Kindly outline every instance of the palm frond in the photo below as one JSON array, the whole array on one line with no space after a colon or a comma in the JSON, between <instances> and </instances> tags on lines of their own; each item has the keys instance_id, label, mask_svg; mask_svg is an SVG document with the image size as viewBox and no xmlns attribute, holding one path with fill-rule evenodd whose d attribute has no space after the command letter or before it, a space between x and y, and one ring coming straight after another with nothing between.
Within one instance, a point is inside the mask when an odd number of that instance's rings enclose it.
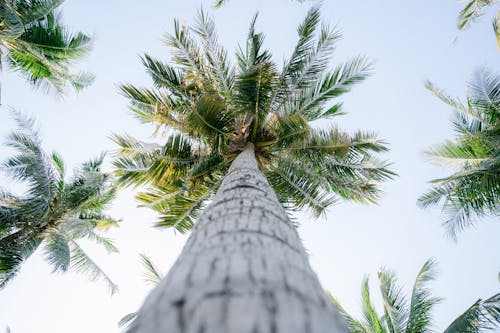
<instances>
[{"instance_id":1,"label":"palm frond","mask_svg":"<svg viewBox=\"0 0 500 333\"><path fill-rule=\"evenodd\" d=\"M264 33L256 33L255 27L256 21L258 17L258 14L255 14L251 22L246 41L244 49L239 46L237 51L236 56L238 63L239 69L241 73L245 72L251 68L269 62L271 59L271 55L269 51L262 48L264 40Z\"/></svg>"},{"instance_id":2,"label":"palm frond","mask_svg":"<svg viewBox=\"0 0 500 333\"><path fill-rule=\"evenodd\" d=\"M30 83L37 87L54 88L58 93L63 93L68 84L79 90L92 82L93 76L87 73L80 73L74 74L70 72L70 66L73 61L87 55L90 50L90 37L82 33L72 34L61 23L60 15L50 12L44 19L25 26L25 30L10 47L7 59L11 68L24 74Z\"/></svg>"},{"instance_id":3,"label":"palm frond","mask_svg":"<svg viewBox=\"0 0 500 333\"><path fill-rule=\"evenodd\" d=\"M346 311L335 297L328 292L327 291L327 295L332 302L334 303L341 314L346 320L348 328L351 333L371 333L371 331L366 327L361 322L357 320Z\"/></svg>"},{"instance_id":4,"label":"palm frond","mask_svg":"<svg viewBox=\"0 0 500 333\"><path fill-rule=\"evenodd\" d=\"M4 288L18 273L22 265L36 250L40 244L41 240L38 233L34 232L27 232L19 231L15 234L12 234L6 237L0 238L0 289ZM10 241L13 237L15 241Z\"/></svg>"},{"instance_id":5,"label":"palm frond","mask_svg":"<svg viewBox=\"0 0 500 333\"><path fill-rule=\"evenodd\" d=\"M200 8L193 31L201 38L205 58L208 64L207 69L211 72L211 76L216 87L222 98L228 101L232 101L232 87L234 83L234 72L227 58L227 53L221 45L219 44L217 35L215 31L215 25L212 19Z\"/></svg>"},{"instance_id":6,"label":"palm frond","mask_svg":"<svg viewBox=\"0 0 500 333\"><path fill-rule=\"evenodd\" d=\"M65 237L60 233L56 230L50 230L48 236L44 240L44 250L45 258L53 267L53 272L61 271L63 272L67 271L70 265L70 248L68 243Z\"/></svg>"},{"instance_id":7,"label":"palm frond","mask_svg":"<svg viewBox=\"0 0 500 333\"><path fill-rule=\"evenodd\" d=\"M407 325L409 314L407 310L407 302L402 290L397 284L397 280L395 275L392 271L382 268L378 273L379 283L383 301L384 311L384 318L390 333L403 333Z\"/></svg>"},{"instance_id":8,"label":"palm frond","mask_svg":"<svg viewBox=\"0 0 500 333\"><path fill-rule=\"evenodd\" d=\"M297 98L293 98L289 103L285 104L284 112L289 113L300 113L304 115L308 121L326 118L341 114L340 112L341 104L336 104L325 109L324 107L327 102L349 91L356 84L366 79L370 73L372 65L365 57L359 57L338 66L330 73L325 76L311 88L303 90L302 94Z\"/></svg>"},{"instance_id":9,"label":"palm frond","mask_svg":"<svg viewBox=\"0 0 500 333\"><path fill-rule=\"evenodd\" d=\"M209 197L214 194L215 189L202 187L200 188L192 189L191 193L183 191L174 193L164 192L162 188L154 188L147 192L141 193L136 196L141 206L149 206L157 209L160 214L159 219L155 226L162 227L171 227L181 233L185 233L193 228L196 219Z\"/></svg>"},{"instance_id":10,"label":"palm frond","mask_svg":"<svg viewBox=\"0 0 500 333\"><path fill-rule=\"evenodd\" d=\"M270 170L267 173L268 180L278 194L278 198L290 208L299 209L306 207L310 208L316 217L324 213L325 209L336 201L335 197L325 190L326 179L319 174L315 173L306 163L282 157L278 159L275 165L268 165Z\"/></svg>"},{"instance_id":11,"label":"palm frond","mask_svg":"<svg viewBox=\"0 0 500 333\"><path fill-rule=\"evenodd\" d=\"M151 260L149 257L144 254L140 254L141 262L146 270L144 274L145 281L149 284L153 285L153 286L158 284L162 279L163 278L163 274L156 266Z\"/></svg>"},{"instance_id":12,"label":"palm frond","mask_svg":"<svg viewBox=\"0 0 500 333\"><path fill-rule=\"evenodd\" d=\"M366 323L366 327L367 326L371 328L369 329L375 333L385 333L386 331L382 321L375 308L371 300L369 289L369 281L368 277L364 277L362 284L362 304L363 308L362 309L363 317Z\"/></svg>"},{"instance_id":13,"label":"palm frond","mask_svg":"<svg viewBox=\"0 0 500 333\"><path fill-rule=\"evenodd\" d=\"M119 290L118 288L101 268L85 253L78 243L74 241L70 241L71 255L71 268L77 272L87 276L89 280L94 281L98 279L104 280L107 284L109 288L112 295Z\"/></svg>"},{"instance_id":14,"label":"palm frond","mask_svg":"<svg viewBox=\"0 0 500 333\"><path fill-rule=\"evenodd\" d=\"M137 312L132 312L122 317L118 323L118 326L121 327L130 327L133 323L137 317Z\"/></svg>"},{"instance_id":15,"label":"palm frond","mask_svg":"<svg viewBox=\"0 0 500 333\"><path fill-rule=\"evenodd\" d=\"M434 280L436 273L436 261L433 259L429 259L424 264L418 274L414 283L411 298L406 333L417 333L426 331L431 328L431 312L434 306L442 300L436 297L432 297L430 290L426 285L430 281Z\"/></svg>"},{"instance_id":16,"label":"palm frond","mask_svg":"<svg viewBox=\"0 0 500 333\"><path fill-rule=\"evenodd\" d=\"M451 323L443 333L455 333L464 332L477 333L482 332L500 327L500 292L485 300L480 299L478 300L462 314Z\"/></svg>"},{"instance_id":17,"label":"palm frond","mask_svg":"<svg viewBox=\"0 0 500 333\"><path fill-rule=\"evenodd\" d=\"M498 15L493 19L492 24L492 26L495 37L497 44L498 49L500 52L500 16Z\"/></svg>"},{"instance_id":18,"label":"palm frond","mask_svg":"<svg viewBox=\"0 0 500 333\"><path fill-rule=\"evenodd\" d=\"M496 1L494 0L470 0L466 5L460 12L457 21L457 25L458 29L462 30L468 28L470 24L482 15L482 11L484 7L491 5Z\"/></svg>"}]
</instances>

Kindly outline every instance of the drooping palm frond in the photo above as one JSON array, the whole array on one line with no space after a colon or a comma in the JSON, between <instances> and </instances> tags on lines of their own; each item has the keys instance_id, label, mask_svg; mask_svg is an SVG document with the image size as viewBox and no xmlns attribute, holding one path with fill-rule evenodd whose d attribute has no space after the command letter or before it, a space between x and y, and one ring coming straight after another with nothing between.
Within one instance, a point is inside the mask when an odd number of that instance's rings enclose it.
<instances>
[{"instance_id":1,"label":"drooping palm frond","mask_svg":"<svg viewBox=\"0 0 500 333\"><path fill-rule=\"evenodd\" d=\"M116 288L109 279L75 241L84 238L102 246L109 252L117 252L117 248L110 239L101 235L101 231L116 225L118 221L106 216L103 212L115 196L116 189L112 177L101 171L104 155L82 164L69 181L65 181L65 166L62 158L56 153L47 154L42 148L40 136L34 126L34 119L14 114L19 128L10 133L7 139L7 144L16 151L15 155L0 164L1 168L14 179L24 182L27 186L25 195L19 196L0 190L0 289L19 272L22 265L37 249L41 244L47 262L57 271L64 272L71 268L87 274L93 279L102 276L111 285L113 293Z\"/></svg>"},{"instance_id":2,"label":"drooping palm frond","mask_svg":"<svg viewBox=\"0 0 500 333\"><path fill-rule=\"evenodd\" d=\"M480 299L477 301L447 327L444 333L454 333L465 332L476 333L488 331L500 327L500 293L485 300Z\"/></svg>"},{"instance_id":3,"label":"drooping palm frond","mask_svg":"<svg viewBox=\"0 0 500 333\"><path fill-rule=\"evenodd\" d=\"M457 99L450 97L428 82L427 87L433 94L456 110L454 125L457 132L457 138L428 150L427 155L431 160L442 165L455 168L456 172L448 177L433 180L434 187L419 198L419 204L425 207L440 205L447 217L444 223L450 235L455 238L458 232L475 223L477 219L486 216L495 216L499 214L500 200L500 180L498 176L500 169L500 77L484 68L476 73L474 80L470 83L468 100L464 104Z\"/></svg>"},{"instance_id":4,"label":"drooping palm frond","mask_svg":"<svg viewBox=\"0 0 500 333\"><path fill-rule=\"evenodd\" d=\"M48 89L53 89L59 93L63 93L68 85L78 90L88 86L93 80L93 76L88 73L71 73L71 67L74 61L87 55L90 49L90 36L80 32L73 35L61 22L61 15L54 12L63 1L59 0L29 0L17 1L1 0L0 5L0 19L2 23L0 30L0 48L5 55L10 68L21 73L33 86Z\"/></svg>"},{"instance_id":5,"label":"drooping palm frond","mask_svg":"<svg viewBox=\"0 0 500 333\"><path fill-rule=\"evenodd\" d=\"M71 257L71 264L74 270L77 272L87 276L91 281L96 281L94 280L100 279L104 280L107 284L109 288L112 295L118 291L118 287L98 265L91 259L75 241L71 241L70 245L72 254Z\"/></svg>"},{"instance_id":6,"label":"drooping palm frond","mask_svg":"<svg viewBox=\"0 0 500 333\"><path fill-rule=\"evenodd\" d=\"M386 163L377 159L376 154L387 151L387 144L373 133L359 131L349 135L335 126L328 130L316 130L312 121L324 120L340 115L342 103L335 100L369 75L371 64L365 58L359 57L329 69L329 61L340 37L339 31L321 23L319 7L312 7L297 30L298 40L291 57L280 68L273 60L270 52L264 48L264 35L256 31L256 16L252 19L246 40L236 51L236 65L231 64L224 48L219 44L214 23L202 9L198 14L194 26L182 25L176 19L173 33L166 35L165 42L172 51L172 61L168 64L145 54L142 60L154 83L154 88L140 88L130 84L121 85L121 91L130 101L130 108L141 121L165 129L164 144L147 143L127 136L113 136L119 147L114 165L122 186L149 186L137 197L141 205L154 209L161 215L157 226L175 227L180 233L190 230L200 210L214 194L233 159L240 153L248 142L253 143L258 164L275 189L280 200L290 209L309 208L317 216L339 199L374 203L380 196L379 184L395 175Z\"/></svg>"}]
</instances>

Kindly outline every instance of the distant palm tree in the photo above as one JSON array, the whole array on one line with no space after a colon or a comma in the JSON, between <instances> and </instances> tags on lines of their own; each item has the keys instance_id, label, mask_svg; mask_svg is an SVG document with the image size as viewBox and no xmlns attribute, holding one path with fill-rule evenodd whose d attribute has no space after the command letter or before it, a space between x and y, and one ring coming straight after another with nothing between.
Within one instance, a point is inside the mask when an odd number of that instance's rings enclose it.
<instances>
[{"instance_id":1,"label":"distant palm tree","mask_svg":"<svg viewBox=\"0 0 500 333\"><path fill-rule=\"evenodd\" d=\"M342 103L330 103L368 75L370 64L363 58L357 58L330 70L329 61L340 35L326 25L320 26L319 8L312 8L298 29L298 42L289 60L279 69L263 46L264 35L255 31L255 17L251 24L246 44L237 51L237 67L231 64L224 49L218 44L213 21L201 11L193 28L175 22L175 32L165 41L172 49L173 66L145 55L143 62L156 87L149 89L128 85L121 86L123 94L130 99L132 109L142 122L155 124L166 136L164 145L145 143L127 136L114 136L121 149L115 164L120 182L125 185L149 185L147 191L138 195L140 203L161 213L157 226L172 227L181 232L194 230L176 264L146 301L131 328L131 332L253 332L276 325L276 331L299 332L343 328L308 263L307 256L293 223L281 204L294 211L308 206L317 217L334 203L342 199L366 203L375 202L380 194L378 185L393 175L387 164L376 159L376 153L387 151L386 144L370 132L346 133L334 125L320 130L312 124L340 115Z\"/></svg>"},{"instance_id":2,"label":"distant palm tree","mask_svg":"<svg viewBox=\"0 0 500 333\"><path fill-rule=\"evenodd\" d=\"M11 177L26 184L27 188L26 194L20 196L4 190L0 191L0 288L4 287L18 272L24 262L43 244L45 259L53 266L54 270L64 272L71 268L78 272L85 274L92 280L102 278L109 284L112 293L116 290L116 286L79 245L77 240L84 238L100 244L109 252L118 252L110 239L100 235L100 231L116 225L117 221L103 214L105 208L115 196L115 190L112 179L109 175L100 171L104 155L83 164L68 183L65 179L65 166L61 157L56 153L46 154L41 147L41 142L32 119L15 115L19 128L7 137L7 145L15 149L17 154L3 162L0 166Z\"/></svg>"},{"instance_id":3,"label":"distant palm tree","mask_svg":"<svg viewBox=\"0 0 500 333\"><path fill-rule=\"evenodd\" d=\"M466 5L460 12L457 21L457 26L459 30L463 30L469 27L471 23L484 14L482 14L484 7L490 6L498 2L497 0L470 0ZM500 15L497 15L497 17L493 19L493 29L496 39L499 50L500 50Z\"/></svg>"},{"instance_id":4,"label":"distant palm tree","mask_svg":"<svg viewBox=\"0 0 500 333\"><path fill-rule=\"evenodd\" d=\"M372 302L369 290L368 277L363 280L362 287L362 304L363 319L359 320L348 314L334 297L330 295L332 300L342 312L348 322L349 328L352 333L420 333L433 332L432 311L434 306L442 300L436 297L432 297L429 289L425 284L435 278L435 261L431 259L424 264L416 278L409 303L407 298L403 293L401 287L397 285L396 275L391 271L383 268L378 272L379 285L383 302L383 315L377 312ZM454 321L444 332L449 333L479 333L500 326L500 293L486 300L479 300Z\"/></svg>"},{"instance_id":5,"label":"distant palm tree","mask_svg":"<svg viewBox=\"0 0 500 333\"><path fill-rule=\"evenodd\" d=\"M428 82L426 86L435 96L456 110L455 117L453 124L457 133L457 138L453 141L448 141L426 152L432 161L442 165L454 167L457 171L450 176L445 178L433 180L434 186L431 190L420 197L418 202L424 207L436 205L442 205L444 211L448 216L445 225L450 234L455 237L458 232L473 224L476 219L483 216L498 216L500 212L500 77L484 69L477 72L469 87L469 95L465 103L447 95Z\"/></svg>"},{"instance_id":6,"label":"distant palm tree","mask_svg":"<svg viewBox=\"0 0 500 333\"><path fill-rule=\"evenodd\" d=\"M0 0L0 53L11 69L20 72L34 87L53 88L60 93L64 92L68 84L79 90L92 82L93 76L87 73L70 73L70 67L74 61L86 55L90 49L90 36L80 32L75 34L68 32L68 28L61 24L61 16L55 13L55 9L62 4L64 0Z\"/></svg>"}]
</instances>

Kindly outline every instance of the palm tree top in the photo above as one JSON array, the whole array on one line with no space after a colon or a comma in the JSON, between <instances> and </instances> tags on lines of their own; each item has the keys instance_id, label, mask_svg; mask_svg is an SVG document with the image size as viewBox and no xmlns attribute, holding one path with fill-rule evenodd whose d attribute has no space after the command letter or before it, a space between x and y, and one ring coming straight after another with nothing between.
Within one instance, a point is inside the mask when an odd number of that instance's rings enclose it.
<instances>
[{"instance_id":1,"label":"palm tree top","mask_svg":"<svg viewBox=\"0 0 500 333\"><path fill-rule=\"evenodd\" d=\"M429 82L425 85L436 97L455 109L453 124L456 134L456 138L429 149L426 153L430 160L444 166L453 168L455 172L446 178L432 180L433 188L419 198L419 203L424 207L440 205L447 218L444 224L451 236L456 237L457 233L474 223L478 219L485 216L498 216L500 212L500 150L500 77L484 67L476 73L469 85L468 97L465 102L448 95Z\"/></svg>"},{"instance_id":2,"label":"palm tree top","mask_svg":"<svg viewBox=\"0 0 500 333\"><path fill-rule=\"evenodd\" d=\"M231 63L224 48L219 44L214 22L200 9L194 26L185 26L174 20L174 33L165 35L165 42L172 52L171 64L160 61L147 54L141 58L154 83L153 89L139 87L129 84L121 85L121 91L130 101L131 109L142 122L154 124L166 134L165 144L157 145L136 140L129 136L115 136L114 140L121 146L120 155L115 162L120 182L126 185L150 185L149 189L138 196L141 203L162 213L159 225L174 226L182 232L191 227L198 211L216 190L231 162L249 141L253 144L258 165L266 175L281 201L288 207L298 209L309 207L317 216L340 198L362 202L375 202L380 193L377 184L393 175L386 162L378 161L373 155L387 150L386 144L373 133L360 131L349 134L334 126L324 129L313 127L315 122L342 115L342 102L331 102L366 78L370 73L371 63L361 56L330 69L329 60L340 37L339 32L325 24L321 25L319 7L312 7L298 28L298 40L291 56L280 69L273 60L270 53L263 47L264 35L255 30L257 15L252 19L246 41L236 52L236 64Z\"/></svg>"},{"instance_id":3,"label":"palm tree top","mask_svg":"<svg viewBox=\"0 0 500 333\"><path fill-rule=\"evenodd\" d=\"M108 283L112 293L117 290L116 286L98 265L85 252L77 241L83 237L103 246L109 253L118 251L112 240L101 233L113 226L117 226L118 221L104 214L106 208L115 197L116 190L113 179L109 174L102 172L101 167L104 155L83 163L70 179L66 179L66 167L60 155L54 152L49 154L43 150L40 137L34 126L34 120L17 113L13 115L19 127L8 135L6 145L14 149L15 154L0 164L0 168L10 177L27 185L27 191L21 196L0 188L0 289L16 276L24 262L42 245L46 261L53 266L54 271L66 271L70 268L87 276L92 280L100 278Z\"/></svg>"},{"instance_id":4,"label":"palm tree top","mask_svg":"<svg viewBox=\"0 0 500 333\"><path fill-rule=\"evenodd\" d=\"M379 285L383 303L383 315L378 313L371 299L368 281L368 277L364 278L362 285L362 306L363 318L359 320L350 315L333 296L329 296L347 320L349 330L353 333L414 333L435 332L432 315L433 308L443 299L433 296L427 284L435 279L437 263L434 259L429 259L424 264L417 275L409 299L404 293L402 289L398 284L397 278L394 272L383 267L378 273ZM453 321L443 332L447 333L476 333L483 332L500 327L500 292L485 300L478 300L462 314Z\"/></svg>"},{"instance_id":5,"label":"palm tree top","mask_svg":"<svg viewBox=\"0 0 500 333\"><path fill-rule=\"evenodd\" d=\"M81 32L75 33L70 32L68 28L62 24L62 16L56 10L62 4L64 0L0 0L0 55L4 55L9 68L22 74L33 86L62 93L66 91L68 85L79 90L89 85L93 80L93 75L86 73L72 73L71 68L74 62L88 54L91 47L91 39L88 35Z\"/></svg>"}]
</instances>

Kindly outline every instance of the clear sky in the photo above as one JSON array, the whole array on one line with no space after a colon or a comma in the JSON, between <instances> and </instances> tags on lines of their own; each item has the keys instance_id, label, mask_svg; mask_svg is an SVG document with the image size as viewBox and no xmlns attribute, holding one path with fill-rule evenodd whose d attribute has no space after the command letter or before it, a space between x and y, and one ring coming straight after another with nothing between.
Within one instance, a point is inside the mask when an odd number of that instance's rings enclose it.
<instances>
[{"instance_id":1,"label":"clear sky","mask_svg":"<svg viewBox=\"0 0 500 333\"><path fill-rule=\"evenodd\" d=\"M400 177L384 185L385 196L378 205L366 206L342 203L330 208L326 217L315 221L307 214L297 216L302 222L300 233L309 252L312 265L326 289L332 292L349 311L359 314L361 279L369 273L375 301L379 303L376 275L378 268L384 265L396 271L405 290L409 293L415 276L426 259L434 256L439 262L440 273L432 288L435 295L446 298L435 310L436 328L442 329L480 297L487 297L500 290L497 275L500 270L500 222L489 220L460 235L457 244L445 236L438 210L421 210L416 205L416 198L428 188L427 180L445 175L450 172L425 162L422 152L426 147L452 137L450 118L452 110L431 96L423 87L424 80L429 79L453 95L465 96L467 81L475 70L485 65L500 72L500 58L491 29L492 10L468 31L458 32L455 27L457 13L463 4L450 0L429 0L409 1L325 0L322 7L323 19L341 28L344 38L338 45L334 63L359 54L366 55L375 61L374 75L343 98L348 115L332 120L347 130L363 129L376 131L391 144L391 151L386 157L392 161ZM153 129L138 123L127 109L127 100L117 93L117 84L125 82L148 86L150 82L138 58L144 51L168 60L168 50L161 42L163 33L173 30L173 18L191 23L202 3L214 16L221 41L231 53L244 40L252 15L259 9L258 29L266 33L266 44L280 64L290 53L296 39L296 28L312 2L300 3L284 0L233 0L217 12L210 8L211 0L176 0L123 1L69 0L63 6L65 21L75 28L91 33L95 38L94 51L80 66L96 75L95 84L79 94L60 99L33 90L17 74L4 70L2 81L2 106L0 110L0 144L13 125L8 112L10 106L36 116L47 149L55 149L63 155L69 170L100 152L117 148L109 139L111 133L125 133L148 140ZM145 209L136 208L132 192L123 190L110 211L114 217L122 219L121 228L109 232L121 250L119 254L109 255L84 242L86 249L120 287L120 293L111 298L103 282L92 283L76 273L53 274L38 252L27 261L17 278L0 293L0 331L8 324L14 333L50 332L57 333L120 332L117 323L122 316L137 309L150 287L144 283L138 253L146 253L166 272L178 255L186 238L169 230L152 229L155 214ZM21 192L22 187L0 176L0 185ZM0 150L0 160L5 159L10 152L4 146Z\"/></svg>"}]
</instances>

